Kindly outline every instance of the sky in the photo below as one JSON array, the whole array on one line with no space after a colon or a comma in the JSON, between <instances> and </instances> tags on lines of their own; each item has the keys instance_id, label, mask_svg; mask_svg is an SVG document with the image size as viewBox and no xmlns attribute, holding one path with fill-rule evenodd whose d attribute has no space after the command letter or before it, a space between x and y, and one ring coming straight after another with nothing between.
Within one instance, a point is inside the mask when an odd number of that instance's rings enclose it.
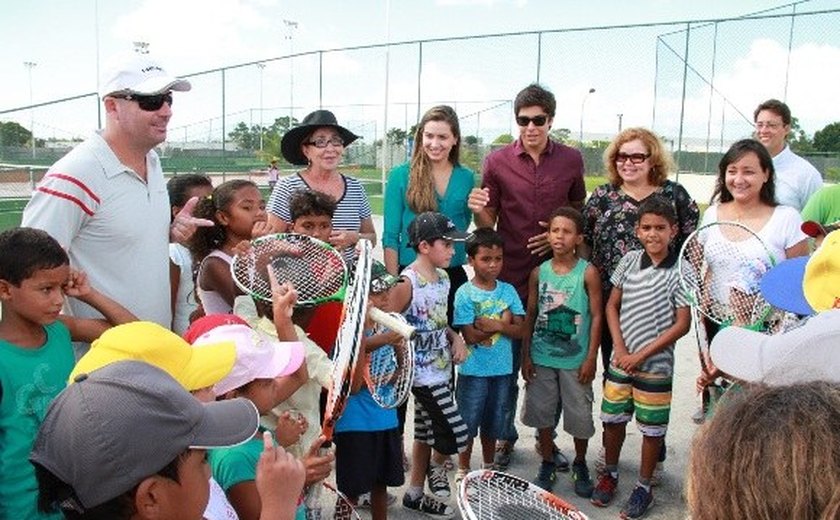
<instances>
[{"instance_id":1,"label":"sky","mask_svg":"<svg viewBox=\"0 0 840 520\"><path fill-rule=\"evenodd\" d=\"M115 56L131 52L135 41L143 41L170 72L181 75L316 50L459 36L734 17L786 4L769 0L498 0L331 0L307 1L267 0L0 0L0 70L4 70L0 99L0 111L29 105L30 97L38 103L96 91L99 77ZM587 33L584 48L577 33L565 33L544 41L540 79L559 97L556 126L579 130L585 102L587 133L608 135L615 130L619 112L625 124L651 125L654 105L658 114L657 126L673 137L678 131L671 120L680 109L682 66L656 39L663 28L629 31L624 45L622 31ZM424 48L422 104L455 101L467 133L491 134L510 128L512 117L509 101L529 76L536 51L529 46L498 47L494 40L473 40L461 46L429 44ZM782 97L777 64L787 59L788 20L766 22L766 32L753 23L735 45L721 47L714 81L729 102L708 95L708 87L696 77L689 85L685 113L698 123L691 128L692 135L746 131L731 123L766 97ZM253 124L261 114L266 125L294 102L298 118L319 102L313 79L318 63L310 58L297 60L291 75L285 62L269 62L261 75L256 67L234 71L226 78L225 114L229 114L228 126L243 119ZM792 48L788 100L809 132L840 118L835 96L840 79L840 43L835 24L797 38ZM324 62L333 79L326 83L324 101L359 126L382 127L384 87L384 50L333 53ZM206 115L218 109L219 75L195 78L193 92L176 97L170 139L194 140L218 130L221 123ZM0 120L15 119L28 127L32 116L37 134L65 138L96 128L96 101L92 97L56 107L0 114ZM389 56L388 96L391 103L416 100L416 47L394 47ZM416 120L416 105L389 108L388 127L408 127ZM797 12L840 9L840 0L811 0L797 5ZM681 52L684 34L663 39ZM294 100L289 99L288 79L296 81ZM712 53L704 44L696 44L692 52ZM489 62L500 70L490 74L481 67ZM291 34L284 19L298 24ZM653 93L654 66L660 78ZM597 85L596 94L585 94Z\"/></svg>"}]
</instances>

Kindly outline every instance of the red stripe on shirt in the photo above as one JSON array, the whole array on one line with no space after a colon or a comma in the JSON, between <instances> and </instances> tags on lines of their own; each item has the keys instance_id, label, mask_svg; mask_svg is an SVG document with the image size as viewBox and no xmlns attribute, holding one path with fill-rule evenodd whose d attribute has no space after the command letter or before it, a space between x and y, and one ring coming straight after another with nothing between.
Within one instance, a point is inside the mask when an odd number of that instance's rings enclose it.
<instances>
[{"instance_id":1,"label":"red stripe on shirt","mask_svg":"<svg viewBox=\"0 0 840 520\"><path fill-rule=\"evenodd\" d=\"M57 191L42 187L38 187L37 190L44 193L61 198L65 199L74 203L83 211L90 216L94 216L94 212L89 208L79 199L75 197L65 193Z\"/></svg>"},{"instance_id":2,"label":"red stripe on shirt","mask_svg":"<svg viewBox=\"0 0 840 520\"><path fill-rule=\"evenodd\" d=\"M100 199L96 196L94 192L89 189L85 184L76 178L68 175L57 173L47 174L46 177L53 177L67 181L77 185L91 197L97 204L100 203Z\"/></svg>"}]
</instances>

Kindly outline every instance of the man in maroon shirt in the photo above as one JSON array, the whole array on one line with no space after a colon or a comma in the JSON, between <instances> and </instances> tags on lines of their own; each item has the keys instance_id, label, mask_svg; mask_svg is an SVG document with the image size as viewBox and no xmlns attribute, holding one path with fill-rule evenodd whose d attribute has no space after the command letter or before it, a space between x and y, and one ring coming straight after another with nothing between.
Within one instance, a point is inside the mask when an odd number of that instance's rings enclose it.
<instances>
[{"instance_id":1,"label":"man in maroon shirt","mask_svg":"<svg viewBox=\"0 0 840 520\"><path fill-rule=\"evenodd\" d=\"M538 84L531 84L517 94L514 104L514 112L521 136L515 142L491 153L484 162L482 187L473 189L469 197L468 203L478 227L495 227L505 242L505 258L499 278L514 285L524 305L527 305L528 279L532 269L549 258L551 249L547 237L547 220L552 211L561 206L570 206L579 210L583 207L586 191L583 178L584 168L580 151L551 140L548 135L555 115L556 103L554 95ZM511 382L507 420L507 435L502 436L497 449L497 465L508 466L513 445L519 439L513 422L517 407L521 342L513 341L514 370ZM555 458L559 471L568 470L568 462L557 449Z\"/></svg>"}]
</instances>

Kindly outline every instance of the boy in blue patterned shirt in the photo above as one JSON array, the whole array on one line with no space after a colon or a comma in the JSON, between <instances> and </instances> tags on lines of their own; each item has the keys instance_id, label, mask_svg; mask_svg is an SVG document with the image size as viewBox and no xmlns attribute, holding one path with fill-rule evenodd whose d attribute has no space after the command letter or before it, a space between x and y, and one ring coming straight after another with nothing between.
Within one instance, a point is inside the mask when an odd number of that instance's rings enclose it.
<instances>
[{"instance_id":1,"label":"boy in blue patterned shirt","mask_svg":"<svg viewBox=\"0 0 840 520\"><path fill-rule=\"evenodd\" d=\"M474 277L456 291L453 326L459 329L468 346L467 359L459 366L456 390L456 402L470 434L467 449L459 454L459 467L456 477L456 484L469 472L473 440L481 427L482 468L490 468L493 464L496 441L504 427L504 419L509 407L508 390L513 369L512 339L521 339L524 309L515 289L512 285L497 279L503 263L503 239L493 228L481 228L476 230L467 242L466 249L469 265L474 269Z\"/></svg>"}]
</instances>

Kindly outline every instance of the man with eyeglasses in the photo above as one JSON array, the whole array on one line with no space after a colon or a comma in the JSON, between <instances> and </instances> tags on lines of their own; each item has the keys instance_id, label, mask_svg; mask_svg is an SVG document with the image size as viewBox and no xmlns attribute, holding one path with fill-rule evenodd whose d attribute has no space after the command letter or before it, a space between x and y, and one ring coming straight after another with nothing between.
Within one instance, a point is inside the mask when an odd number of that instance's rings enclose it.
<instances>
[{"instance_id":1,"label":"man with eyeglasses","mask_svg":"<svg viewBox=\"0 0 840 520\"><path fill-rule=\"evenodd\" d=\"M775 99L770 99L759 105L754 112L755 132L756 139L761 142L772 156L775 173L775 191L776 199L780 204L794 207L797 211L801 211L811 195L821 188L823 183L822 177L818 170L808 161L792 152L786 141L792 120L790 108L784 103Z\"/></svg>"},{"instance_id":2,"label":"man with eyeglasses","mask_svg":"<svg viewBox=\"0 0 840 520\"><path fill-rule=\"evenodd\" d=\"M473 212L476 226L495 226L505 243L505 258L499 279L514 285L524 305L527 305L529 276L532 270L546 260L552 251L547 238L547 223L549 215L558 207L569 206L581 210L586 196L583 159L580 151L549 139L549 135L556 109L555 96L539 84L531 84L517 94L514 103L514 113L519 130L519 138L514 142L488 155L483 166L482 187L473 189L469 196L468 205ZM509 465L511 452L518 437L514 424L517 407L521 341L513 341L514 376L511 381L509 399L510 409L506 415L507 434L502 436L497 446L496 463L503 467ZM567 471L570 465L558 449L555 453L555 461L559 471Z\"/></svg>"},{"instance_id":3,"label":"man with eyeglasses","mask_svg":"<svg viewBox=\"0 0 840 520\"><path fill-rule=\"evenodd\" d=\"M142 320L153 321L167 328L171 326L171 314L168 252L170 239L182 241L189 237L197 225L207 225L206 221L190 217L194 200L171 222L169 200L160 160L154 148L166 139L168 123L172 115L173 91L188 91L192 87L188 81L170 76L157 62L144 55L135 54L128 59L118 62L107 75L102 94L106 117L105 128L78 145L49 169L37 187L23 213L22 225L46 230L67 250L73 267L87 273L92 284L129 309ZM101 317L94 309L76 300L68 299L69 313L78 317ZM80 345L78 355L88 347Z\"/></svg>"}]
</instances>

